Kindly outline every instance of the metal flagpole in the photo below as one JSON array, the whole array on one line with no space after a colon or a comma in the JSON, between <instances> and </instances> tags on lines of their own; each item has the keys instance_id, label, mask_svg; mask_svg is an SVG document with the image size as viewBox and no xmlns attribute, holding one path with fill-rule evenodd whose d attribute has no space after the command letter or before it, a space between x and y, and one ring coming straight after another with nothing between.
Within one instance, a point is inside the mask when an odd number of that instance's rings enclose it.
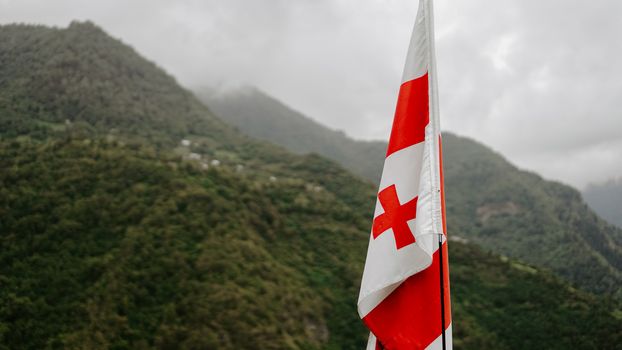
<instances>
[{"instance_id":1,"label":"metal flagpole","mask_svg":"<svg viewBox=\"0 0 622 350\"><path fill-rule=\"evenodd\" d=\"M442 340L442 349L446 350L446 340L445 319L445 301L444 294L445 296L444 287L444 263L442 243L443 239L443 235L442 232L439 236L439 249L440 271L440 292L441 318Z\"/></svg>"},{"instance_id":2,"label":"metal flagpole","mask_svg":"<svg viewBox=\"0 0 622 350\"><path fill-rule=\"evenodd\" d=\"M427 36L428 61L430 89L430 112L432 128L435 130L433 144L437 152L440 147L439 141L436 134L440 131L438 97L435 55L434 30L434 23L433 0L419 0L424 2L424 7L426 24ZM442 245L444 233L441 231L438 239L440 275L440 294L442 342L442 349L446 350L445 310L444 285L444 261ZM436 181L442 181L439 173L436 172L440 170L440 164L433 164L433 174L436 174ZM438 191L440 196L441 187L441 183L436 183L438 187L433 189ZM439 208L443 207L439 199L438 204Z\"/></svg>"}]
</instances>

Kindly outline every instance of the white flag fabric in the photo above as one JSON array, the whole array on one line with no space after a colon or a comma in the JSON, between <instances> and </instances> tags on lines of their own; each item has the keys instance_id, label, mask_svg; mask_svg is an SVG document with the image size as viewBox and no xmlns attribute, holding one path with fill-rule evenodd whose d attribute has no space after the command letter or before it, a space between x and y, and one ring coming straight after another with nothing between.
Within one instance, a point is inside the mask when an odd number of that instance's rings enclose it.
<instances>
[{"instance_id":1,"label":"white flag fabric","mask_svg":"<svg viewBox=\"0 0 622 350\"><path fill-rule=\"evenodd\" d=\"M444 349L451 349L451 321L446 234L445 226L441 144L434 50L432 0L420 0L419 7L407 57L378 195L358 303L359 314L371 332L367 349Z\"/></svg>"}]
</instances>

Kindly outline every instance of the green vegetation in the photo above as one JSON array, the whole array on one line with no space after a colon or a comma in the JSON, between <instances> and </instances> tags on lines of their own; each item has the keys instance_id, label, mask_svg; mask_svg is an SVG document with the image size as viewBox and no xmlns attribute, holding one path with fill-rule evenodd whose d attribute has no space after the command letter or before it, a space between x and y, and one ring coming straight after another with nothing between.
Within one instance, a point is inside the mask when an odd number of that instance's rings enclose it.
<instances>
[{"instance_id":1,"label":"green vegetation","mask_svg":"<svg viewBox=\"0 0 622 350\"><path fill-rule=\"evenodd\" d=\"M74 23L67 30L15 25L0 27L0 234L0 349L361 349L367 336L355 310L376 188L317 155L295 156L280 148L249 139L214 117L209 110L159 69L90 23ZM542 270L484 252L472 245L453 242L450 248L456 349L568 349L603 349L620 344L620 305L614 300L597 297L573 289ZM187 139L191 145L180 146L181 139Z\"/></svg>"},{"instance_id":2,"label":"green vegetation","mask_svg":"<svg viewBox=\"0 0 622 350\"><path fill-rule=\"evenodd\" d=\"M284 179L275 184L266 179L255 179L224 166L205 171L172 155L154 156L149 148L137 150L102 141L71 140L38 144L12 142L1 145L0 156L2 168L0 206L2 212L0 271L1 281L0 342L13 349L72 348L135 348L302 349L334 344L338 348L355 348L365 339L354 305L366 239L367 215L344 204L332 192L308 190L304 180Z\"/></svg>"},{"instance_id":3,"label":"green vegetation","mask_svg":"<svg viewBox=\"0 0 622 350\"><path fill-rule=\"evenodd\" d=\"M582 288L592 292L622 298L622 230L616 228L596 216L582 200L580 193L571 187L558 183L544 180L537 175L519 170L495 153L471 140L448 134L444 139L448 226L453 234L467 238L493 251L551 270Z\"/></svg>"},{"instance_id":4,"label":"green vegetation","mask_svg":"<svg viewBox=\"0 0 622 350\"><path fill-rule=\"evenodd\" d=\"M456 349L606 349L621 349L622 334L619 330L622 320L617 313L616 304L611 301L603 302L594 297L568 287L551 275L514 261L508 261L490 253L485 253L475 246L451 241L450 251L451 265L451 283L455 324L454 336Z\"/></svg>"},{"instance_id":5,"label":"green vegetation","mask_svg":"<svg viewBox=\"0 0 622 350\"><path fill-rule=\"evenodd\" d=\"M595 215L584 203L576 190L558 183L544 180L536 175L517 169L496 153L472 140L445 133L444 138L445 165L448 217L450 234L471 240L494 252L516 258L553 271L570 282L589 291L622 298L622 230L612 227ZM209 104L219 116L249 135L273 142L298 153L315 152L339 162L352 172L375 182L382 168L386 143L356 141L312 121L255 89L248 88L219 94L202 88L196 94ZM608 204L621 198L610 191ZM608 205L610 211L620 207ZM609 217L616 217L611 211Z\"/></svg>"},{"instance_id":6,"label":"green vegetation","mask_svg":"<svg viewBox=\"0 0 622 350\"><path fill-rule=\"evenodd\" d=\"M366 336L354 309L366 244L369 206L363 210L343 202L330 191L310 189L302 179L282 179L276 183L223 166L203 171L198 165L171 154L155 155L150 147L129 147L106 141L68 140L37 143L13 141L0 144L1 174L0 208L2 215L0 314L0 343L10 349L70 348L113 349L157 348L216 349L360 349ZM456 349L532 349L536 343L548 349L567 349L570 342L577 348L601 348L620 342L618 305L574 290L547 274L513 261L503 261L472 246L452 241L451 252ZM331 171L329 163L316 163L313 169Z\"/></svg>"}]
</instances>

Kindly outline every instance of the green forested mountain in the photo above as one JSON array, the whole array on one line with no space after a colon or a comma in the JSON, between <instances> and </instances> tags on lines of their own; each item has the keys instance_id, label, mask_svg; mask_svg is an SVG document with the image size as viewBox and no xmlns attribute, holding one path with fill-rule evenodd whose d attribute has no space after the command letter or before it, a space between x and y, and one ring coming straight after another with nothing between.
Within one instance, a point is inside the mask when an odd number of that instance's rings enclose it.
<instances>
[{"instance_id":1,"label":"green forested mountain","mask_svg":"<svg viewBox=\"0 0 622 350\"><path fill-rule=\"evenodd\" d=\"M293 155L280 148L250 139L224 124L168 75L90 23L74 23L67 29L14 25L0 27L0 349L361 349L366 337L355 308L376 188L317 155ZM456 349L605 349L622 343L619 327L622 317L619 302L577 291L547 272L485 252L471 244L454 242L450 248Z\"/></svg>"},{"instance_id":2,"label":"green forested mountain","mask_svg":"<svg viewBox=\"0 0 622 350\"><path fill-rule=\"evenodd\" d=\"M355 312L355 301L366 244L368 219L359 206L346 205L333 191L309 189L302 178L282 179L276 182L223 165L207 170L171 154L158 154L148 146L122 146L115 142L74 139L36 143L14 140L0 143L1 187L0 205L2 216L0 314L0 344L9 349L67 348L72 349L360 349L366 336ZM572 289L538 269L482 252L474 246L452 241L451 251L454 322L456 349L602 349L621 342L619 305ZM317 158L292 160L292 168L332 172L332 165ZM364 198L367 186L359 186Z\"/></svg>"},{"instance_id":3,"label":"green forested mountain","mask_svg":"<svg viewBox=\"0 0 622 350\"><path fill-rule=\"evenodd\" d=\"M583 202L578 191L556 182L546 181L534 174L517 169L501 156L475 141L445 133L444 142L448 221L450 233L473 241L492 251L512 257L549 269L586 290L622 298L622 230L611 226L596 216ZM315 152L339 162L346 168L367 179L375 179L381 170L386 144L378 142L355 141L312 121L255 89L247 88L221 93L199 88L197 95L212 106L219 116L249 135L270 141L300 153Z\"/></svg>"},{"instance_id":4,"label":"green forested mountain","mask_svg":"<svg viewBox=\"0 0 622 350\"><path fill-rule=\"evenodd\" d=\"M617 179L612 179L603 183L595 184L591 184L583 191L583 195L586 201L601 217L622 229L622 177Z\"/></svg>"},{"instance_id":5,"label":"green forested mountain","mask_svg":"<svg viewBox=\"0 0 622 350\"><path fill-rule=\"evenodd\" d=\"M336 161L352 172L374 183L379 181L382 168L382 162L386 153L386 143L378 141L360 141L349 138L343 132L332 130L320 124L287 106L256 88L248 86L230 90L221 90L205 87L195 89L196 95L212 109L216 115L245 133L259 139L268 141L284 147L291 151L299 154L316 153Z\"/></svg>"},{"instance_id":6,"label":"green forested mountain","mask_svg":"<svg viewBox=\"0 0 622 350\"><path fill-rule=\"evenodd\" d=\"M447 210L448 224L454 234L471 240L491 250L549 269L589 291L622 299L622 231L599 218L586 204L577 190L556 182L543 180L539 175L519 170L497 154L470 139L447 135L444 139L444 160L447 197Z\"/></svg>"},{"instance_id":7,"label":"green forested mountain","mask_svg":"<svg viewBox=\"0 0 622 350\"><path fill-rule=\"evenodd\" d=\"M123 145L103 140L73 139L35 143L15 140L1 143L0 208L1 218L0 267L0 344L11 349L67 348L72 349L280 349L359 348L365 336L354 307L366 239L368 203L356 211L333 190L309 188L305 172L333 171L332 183L344 186L353 179L317 157L290 158L293 178L279 177L276 183L248 168L241 172L227 163L204 171L199 164L181 160L179 156L161 153L146 145ZM373 197L364 185L354 200Z\"/></svg>"}]
</instances>

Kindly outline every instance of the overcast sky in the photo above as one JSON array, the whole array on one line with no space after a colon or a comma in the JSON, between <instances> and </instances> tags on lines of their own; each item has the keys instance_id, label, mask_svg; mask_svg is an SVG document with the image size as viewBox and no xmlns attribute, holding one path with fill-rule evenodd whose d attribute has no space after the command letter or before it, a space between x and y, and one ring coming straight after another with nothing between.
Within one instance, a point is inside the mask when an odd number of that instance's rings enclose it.
<instances>
[{"instance_id":1,"label":"overcast sky","mask_svg":"<svg viewBox=\"0 0 622 350\"><path fill-rule=\"evenodd\" d=\"M68 0L0 0L0 23L23 22L67 26L72 19L91 20L170 72L185 86L253 84L320 122L358 138L387 140L407 48L418 0L204 0L200 1L114 0L92 1ZM474 138L492 147L521 167L581 188L589 182L599 182L622 174L622 0L476 0L462 1L436 0L436 29L442 128Z\"/></svg>"}]
</instances>

